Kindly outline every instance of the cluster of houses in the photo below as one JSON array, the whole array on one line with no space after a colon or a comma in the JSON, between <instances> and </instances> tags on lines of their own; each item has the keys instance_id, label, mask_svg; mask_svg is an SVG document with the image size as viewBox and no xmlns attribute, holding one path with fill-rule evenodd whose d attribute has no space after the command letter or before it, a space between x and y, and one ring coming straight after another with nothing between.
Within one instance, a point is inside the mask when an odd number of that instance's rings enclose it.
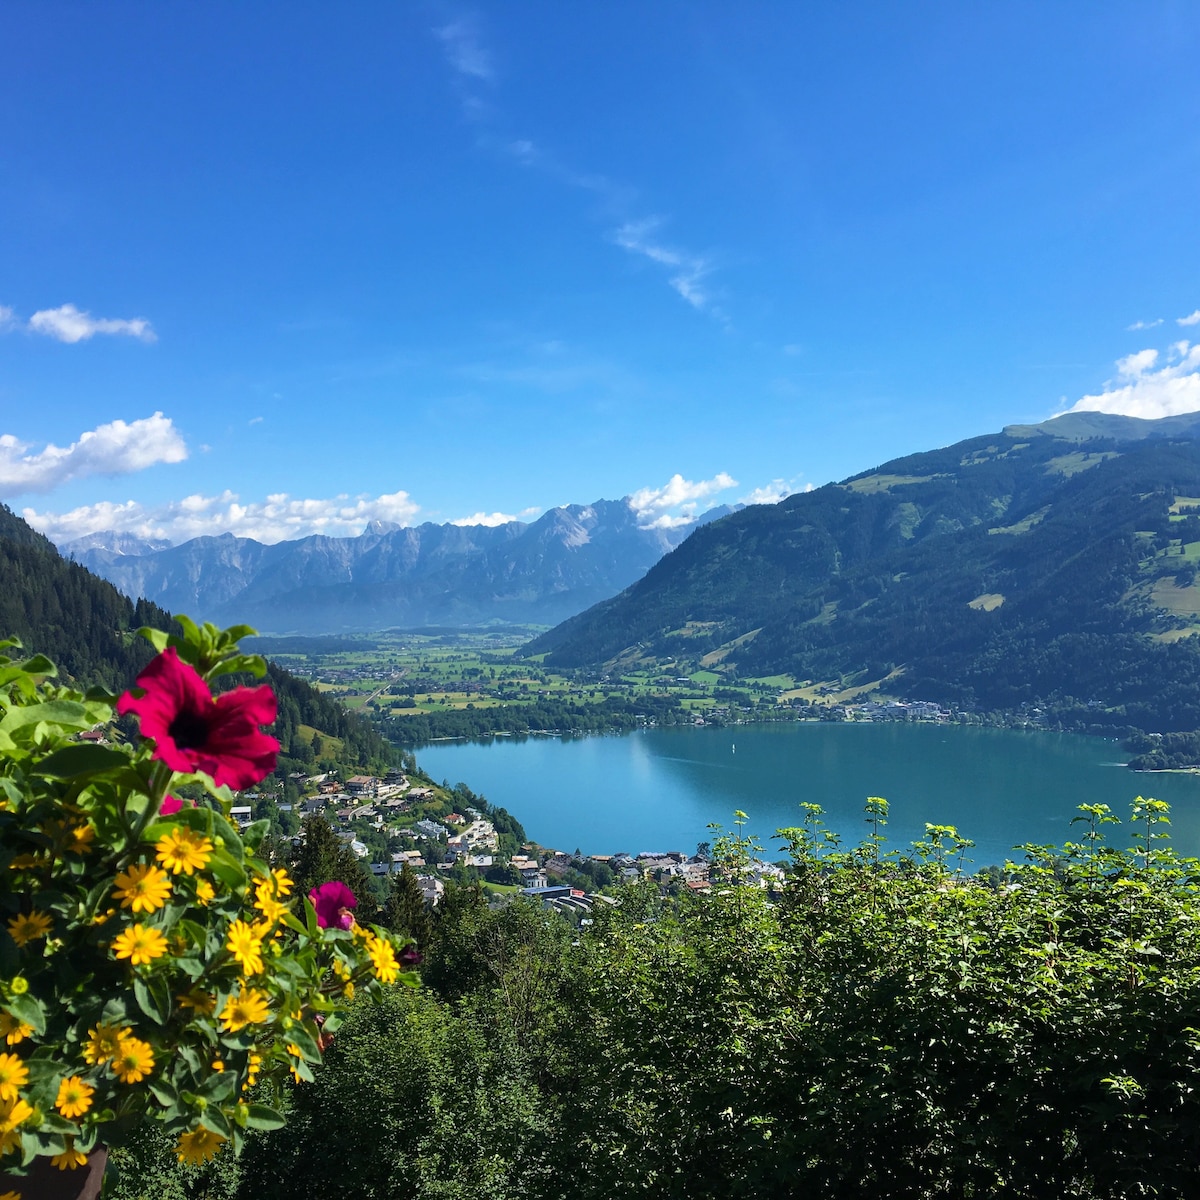
<instances>
[{"instance_id":1,"label":"cluster of houses","mask_svg":"<svg viewBox=\"0 0 1200 1200\"><path fill-rule=\"evenodd\" d=\"M941 722L951 720L952 714L935 703L922 701L868 701L861 703L852 703L838 706L846 718L852 720L880 722L897 721L926 721Z\"/></svg>"},{"instance_id":2,"label":"cluster of houses","mask_svg":"<svg viewBox=\"0 0 1200 1200\"><path fill-rule=\"evenodd\" d=\"M399 828L396 818L436 795L430 786L414 786L403 772L393 771L382 778L357 774L342 785L327 775L298 776L295 782L317 790L299 805L302 816L321 813L330 819L336 833L359 858L370 860L371 852L352 826L364 820L377 830L400 834L423 844L425 850L414 848L391 852L383 861L369 861L370 870L379 877L397 873L407 866L413 871L427 904L437 905L446 891L442 876L460 863L483 871L504 864L498 832L482 812L470 807L438 819L423 817ZM512 854L507 861L520 877L520 894L543 901L563 912L583 917L597 901L613 903L611 898L597 895L567 883L565 878L590 862L608 867L618 882L634 882L649 879L665 887L679 885L695 892L711 888L709 859L676 851L590 856L585 861L563 852L530 847L523 853ZM783 872L769 863L752 862L745 881L768 887L782 879ZM238 805L231 814L240 824L250 821L250 805ZM431 843L436 850L436 861L427 861Z\"/></svg>"}]
</instances>

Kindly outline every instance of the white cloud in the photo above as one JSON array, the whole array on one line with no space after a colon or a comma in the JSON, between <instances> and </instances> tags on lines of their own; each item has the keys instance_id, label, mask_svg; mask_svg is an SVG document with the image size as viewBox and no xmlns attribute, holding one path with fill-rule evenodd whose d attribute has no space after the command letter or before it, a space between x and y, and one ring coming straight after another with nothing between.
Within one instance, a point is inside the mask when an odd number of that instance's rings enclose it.
<instances>
[{"instance_id":1,"label":"white cloud","mask_svg":"<svg viewBox=\"0 0 1200 1200\"><path fill-rule=\"evenodd\" d=\"M1117 360L1116 365L1119 375L1124 378L1131 379L1139 378L1152 367L1157 360L1159 352L1155 349L1146 349L1134 353Z\"/></svg>"},{"instance_id":2,"label":"white cloud","mask_svg":"<svg viewBox=\"0 0 1200 1200\"><path fill-rule=\"evenodd\" d=\"M28 323L28 328L33 332L53 337L62 342L71 344L86 340L98 334L130 336L151 343L157 339L149 321L144 318L119 319L95 318L88 312L79 310L75 305L67 303L55 309L41 310L33 314Z\"/></svg>"},{"instance_id":3,"label":"white cloud","mask_svg":"<svg viewBox=\"0 0 1200 1200\"><path fill-rule=\"evenodd\" d=\"M707 258L651 240L651 236L661 223L657 218L625 223L612 235L616 244L631 253L637 254L669 269L668 283L682 298L698 310L703 311L710 307L711 297L702 282L714 269Z\"/></svg>"},{"instance_id":4,"label":"white cloud","mask_svg":"<svg viewBox=\"0 0 1200 1200\"><path fill-rule=\"evenodd\" d=\"M664 514L648 522L641 522L639 527L650 529L673 529L693 524L696 520L695 505L684 506L689 510L677 515Z\"/></svg>"},{"instance_id":5,"label":"white cloud","mask_svg":"<svg viewBox=\"0 0 1200 1200\"><path fill-rule=\"evenodd\" d=\"M38 452L29 453L30 446L10 434L0 435L0 494L13 495L29 492L46 492L71 480L97 475L117 475L135 472L159 463L177 463L187 458L187 447L170 419L157 412L151 416L128 423L116 420L81 434L78 440L64 449L50 443Z\"/></svg>"},{"instance_id":6,"label":"white cloud","mask_svg":"<svg viewBox=\"0 0 1200 1200\"><path fill-rule=\"evenodd\" d=\"M1150 321L1145 321L1139 320L1126 327L1126 331L1130 332L1148 330L1157 327L1163 323L1162 318L1158 318Z\"/></svg>"},{"instance_id":7,"label":"white cloud","mask_svg":"<svg viewBox=\"0 0 1200 1200\"><path fill-rule=\"evenodd\" d=\"M515 514L507 514L500 512L486 513L481 511L470 516L451 521L450 524L461 527L475 526L496 527L519 520Z\"/></svg>"},{"instance_id":8,"label":"white cloud","mask_svg":"<svg viewBox=\"0 0 1200 1200\"><path fill-rule=\"evenodd\" d=\"M1178 341L1168 349L1166 365L1159 366L1160 354L1156 349L1146 349L1117 360L1118 380L1108 382L1100 394L1083 396L1068 411L1093 411L1152 419L1200 410L1200 344L1191 345L1186 341Z\"/></svg>"},{"instance_id":9,"label":"white cloud","mask_svg":"<svg viewBox=\"0 0 1200 1200\"><path fill-rule=\"evenodd\" d=\"M1176 323L1181 326L1191 326L1200 324L1200 309L1197 309L1187 316L1176 319Z\"/></svg>"},{"instance_id":10,"label":"white cloud","mask_svg":"<svg viewBox=\"0 0 1200 1200\"><path fill-rule=\"evenodd\" d=\"M500 512L485 513L481 511L470 516L451 521L450 524L461 527L474 526L496 527L516 521L524 521L532 517L540 515L543 510L537 506L527 508L516 514L508 514Z\"/></svg>"},{"instance_id":11,"label":"white cloud","mask_svg":"<svg viewBox=\"0 0 1200 1200\"><path fill-rule=\"evenodd\" d=\"M99 531L110 530L179 543L198 536L232 533L270 544L321 533L332 536L357 536L371 520L407 526L420 509L404 490L374 497L341 495L325 499L294 498L285 493L272 494L262 501L242 503L237 494L227 490L216 496L194 495L152 507L131 500L123 503L100 502L63 513L39 512L27 507L22 514L29 524L60 544Z\"/></svg>"},{"instance_id":12,"label":"white cloud","mask_svg":"<svg viewBox=\"0 0 1200 1200\"><path fill-rule=\"evenodd\" d=\"M625 498L637 516L639 525L648 528L671 528L689 523L694 520L700 508L700 502L718 492L737 486L737 481L725 472L720 472L710 480L694 481L687 480L677 473L664 485L658 488L642 488Z\"/></svg>"},{"instance_id":13,"label":"white cloud","mask_svg":"<svg viewBox=\"0 0 1200 1200\"><path fill-rule=\"evenodd\" d=\"M476 22L467 18L461 18L432 31L442 43L448 63L458 73L469 78L490 81L495 76L490 54L484 46Z\"/></svg>"},{"instance_id":14,"label":"white cloud","mask_svg":"<svg viewBox=\"0 0 1200 1200\"><path fill-rule=\"evenodd\" d=\"M0 332L6 332L16 327L17 322L14 310L10 306L0 305Z\"/></svg>"},{"instance_id":15,"label":"white cloud","mask_svg":"<svg viewBox=\"0 0 1200 1200\"><path fill-rule=\"evenodd\" d=\"M775 504L799 489L782 479L776 479L767 484L755 488L739 499L739 503L747 505Z\"/></svg>"}]
</instances>

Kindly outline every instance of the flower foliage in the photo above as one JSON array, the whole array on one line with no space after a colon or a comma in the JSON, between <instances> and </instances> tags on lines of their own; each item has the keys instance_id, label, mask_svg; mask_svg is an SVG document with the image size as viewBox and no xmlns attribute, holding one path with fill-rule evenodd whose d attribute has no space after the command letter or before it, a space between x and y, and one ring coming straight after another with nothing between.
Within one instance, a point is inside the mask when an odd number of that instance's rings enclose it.
<instances>
[{"instance_id":1,"label":"flower foliage","mask_svg":"<svg viewBox=\"0 0 1200 1200\"><path fill-rule=\"evenodd\" d=\"M272 771L279 744L259 728L276 715L270 687L237 688L214 696L213 680L232 672L266 673L262 659L238 653L245 626L223 631L181 619L182 637L142 630L159 653L120 700L96 690L85 694L57 684L55 666L41 656L14 661L15 640L0 644L0 1169L19 1172L41 1155L67 1170L82 1165L97 1143L113 1145L148 1115L177 1135L180 1160L201 1162L228 1143L238 1146L247 1128L274 1128L283 1122L277 1111L246 1096L257 1078L309 1080L349 998L396 981L413 987L405 943L382 929L363 930L353 922L354 895L343 885L330 923L294 889L286 872L259 857L266 821L238 832L228 819L233 787L249 787ZM127 744L113 724L114 711L138 717L141 737ZM190 806L168 792L189 784L203 787L211 802ZM102 728L107 745L78 741L80 732Z\"/></svg>"}]
</instances>

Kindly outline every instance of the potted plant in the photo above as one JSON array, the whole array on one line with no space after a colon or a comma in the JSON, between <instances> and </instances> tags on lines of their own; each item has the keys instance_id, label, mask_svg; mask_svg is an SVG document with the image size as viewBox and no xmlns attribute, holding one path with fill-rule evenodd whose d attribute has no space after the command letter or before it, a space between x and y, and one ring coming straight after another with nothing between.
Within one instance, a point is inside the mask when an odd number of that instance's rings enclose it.
<instances>
[{"instance_id":1,"label":"potted plant","mask_svg":"<svg viewBox=\"0 0 1200 1200\"><path fill-rule=\"evenodd\" d=\"M16 662L17 641L0 642L0 1173L0 1197L98 1194L105 1152L140 1121L157 1120L177 1137L176 1152L182 1161L202 1162L254 1129L277 1127L283 1118L249 1094L260 1077L310 1079L348 999L396 982L413 986L415 954L404 939L354 922L355 897L344 884L328 884L300 898L287 872L259 854L268 822L258 822L239 832L227 817L235 794L273 771L279 744L260 728L275 720L275 698L268 685L217 690L213 683L234 672L262 678L266 663L238 649L247 627L224 630L179 618L182 636L142 629L158 654L120 698L94 689L84 694L56 682L55 666L41 655ZM127 741L114 726L114 710L136 720L141 735ZM181 802L173 793L188 784L200 785L205 802Z\"/></svg>"}]
</instances>

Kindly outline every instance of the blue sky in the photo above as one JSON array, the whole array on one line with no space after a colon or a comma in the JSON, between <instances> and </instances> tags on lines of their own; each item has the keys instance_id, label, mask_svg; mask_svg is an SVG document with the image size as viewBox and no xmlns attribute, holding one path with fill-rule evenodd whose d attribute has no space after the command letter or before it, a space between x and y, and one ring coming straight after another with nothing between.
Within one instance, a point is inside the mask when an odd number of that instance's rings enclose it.
<instances>
[{"instance_id":1,"label":"blue sky","mask_svg":"<svg viewBox=\"0 0 1200 1200\"><path fill-rule=\"evenodd\" d=\"M537 513L554 504L635 495L646 521L679 520L711 504L769 496L842 477L893 457L1083 405L1149 416L1200 408L1200 82L1200 7L1190 3L1066 4L527 3L455 4L7 4L0 15L0 498L60 540L109 526L178 539L226 529L270 540L313 532L354 533L372 516L409 523Z\"/></svg>"}]
</instances>

